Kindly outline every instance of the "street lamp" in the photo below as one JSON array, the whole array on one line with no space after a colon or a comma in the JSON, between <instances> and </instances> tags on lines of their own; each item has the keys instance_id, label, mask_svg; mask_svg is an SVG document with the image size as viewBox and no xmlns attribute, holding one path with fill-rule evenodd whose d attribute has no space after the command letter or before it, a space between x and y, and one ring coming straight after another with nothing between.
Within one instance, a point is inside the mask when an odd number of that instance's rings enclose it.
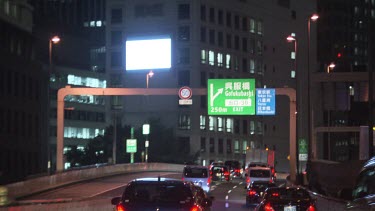
<instances>
[{"instance_id":1,"label":"street lamp","mask_svg":"<svg viewBox=\"0 0 375 211\"><path fill-rule=\"evenodd\" d=\"M297 40L294 34L291 34L286 38L288 42L293 42L294 44L294 74L296 78L297 76ZM297 118L297 124L296 143L296 167L297 173L296 182L299 183L299 160L298 141L299 143L298 136L298 132L300 129L300 127L298 127L298 122L301 123L300 115L298 115L299 118ZM299 100L302 98L298 97L299 92L298 85L298 80L296 80L296 107L297 113L296 111L297 115L299 110Z\"/></svg>"},{"instance_id":2,"label":"street lamp","mask_svg":"<svg viewBox=\"0 0 375 211\"><path fill-rule=\"evenodd\" d=\"M146 79L146 88L150 87L149 86L149 78L151 78L154 74L154 73L151 69L148 74L147 72Z\"/></svg>"},{"instance_id":3,"label":"street lamp","mask_svg":"<svg viewBox=\"0 0 375 211\"><path fill-rule=\"evenodd\" d=\"M50 79L52 72L52 46L53 44L57 44L60 40L61 39L57 36L54 36L49 39L49 54L48 79L47 83L48 87L48 92L47 96L48 104L47 115L49 118L50 106L50 98L49 94L50 86ZM50 174L51 172L51 163L52 157L51 152L49 139L48 138L47 147L47 159L48 157L47 166L47 173ZM49 135L48 136L49 138Z\"/></svg>"},{"instance_id":4,"label":"street lamp","mask_svg":"<svg viewBox=\"0 0 375 211\"><path fill-rule=\"evenodd\" d=\"M331 73L329 72L334 69L335 65L334 63L330 63L327 67L327 73Z\"/></svg>"},{"instance_id":5,"label":"street lamp","mask_svg":"<svg viewBox=\"0 0 375 211\"><path fill-rule=\"evenodd\" d=\"M49 43L49 61L50 75L52 72L52 45L55 44L59 43L60 42L60 38L57 36L52 36L54 37L50 38Z\"/></svg>"}]
</instances>

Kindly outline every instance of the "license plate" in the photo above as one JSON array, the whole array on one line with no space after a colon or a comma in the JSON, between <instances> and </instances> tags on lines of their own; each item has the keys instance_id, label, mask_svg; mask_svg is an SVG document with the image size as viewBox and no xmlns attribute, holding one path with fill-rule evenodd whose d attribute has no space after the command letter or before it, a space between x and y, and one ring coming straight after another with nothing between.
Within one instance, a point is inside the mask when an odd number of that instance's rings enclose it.
<instances>
[{"instance_id":1,"label":"license plate","mask_svg":"<svg viewBox=\"0 0 375 211\"><path fill-rule=\"evenodd\" d=\"M296 206L284 206L284 211L296 211Z\"/></svg>"}]
</instances>

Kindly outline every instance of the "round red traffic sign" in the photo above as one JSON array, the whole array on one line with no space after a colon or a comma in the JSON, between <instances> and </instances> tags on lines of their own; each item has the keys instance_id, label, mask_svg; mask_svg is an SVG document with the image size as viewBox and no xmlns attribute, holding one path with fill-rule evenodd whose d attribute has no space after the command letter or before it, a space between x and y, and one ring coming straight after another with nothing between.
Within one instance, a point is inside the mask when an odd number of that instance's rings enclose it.
<instances>
[{"instance_id":1,"label":"round red traffic sign","mask_svg":"<svg viewBox=\"0 0 375 211\"><path fill-rule=\"evenodd\" d=\"M183 99L190 99L192 95L192 91L191 88L190 88L186 86L183 86L185 87L181 87L179 90L179 94L178 92L180 98Z\"/></svg>"}]
</instances>

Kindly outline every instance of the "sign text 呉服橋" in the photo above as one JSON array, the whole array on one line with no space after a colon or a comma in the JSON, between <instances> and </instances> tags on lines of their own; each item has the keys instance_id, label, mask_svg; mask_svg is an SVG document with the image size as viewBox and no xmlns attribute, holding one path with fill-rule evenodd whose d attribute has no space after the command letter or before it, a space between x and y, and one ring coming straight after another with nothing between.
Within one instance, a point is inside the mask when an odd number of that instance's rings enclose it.
<instances>
[{"instance_id":1,"label":"sign text \u5449\u670d\u6a4b","mask_svg":"<svg viewBox=\"0 0 375 211\"><path fill-rule=\"evenodd\" d=\"M208 98L208 115L255 115L255 79L209 79L208 82L207 94Z\"/></svg>"}]
</instances>

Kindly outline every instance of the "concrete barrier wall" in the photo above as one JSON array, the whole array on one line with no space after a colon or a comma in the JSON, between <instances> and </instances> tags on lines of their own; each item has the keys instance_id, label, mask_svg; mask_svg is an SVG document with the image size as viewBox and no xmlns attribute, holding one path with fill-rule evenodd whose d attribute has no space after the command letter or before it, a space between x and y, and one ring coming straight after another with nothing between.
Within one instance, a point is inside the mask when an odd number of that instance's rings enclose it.
<instances>
[{"instance_id":1,"label":"concrete barrier wall","mask_svg":"<svg viewBox=\"0 0 375 211\"><path fill-rule=\"evenodd\" d=\"M12 200L37 193L47 190L70 184L92 179L103 177L116 175L120 174L137 172L150 171L161 171L182 172L183 167L184 165L177 164L155 163L136 163L132 164L123 164L103 166L97 168L93 168L67 171L48 176L44 176L6 185L6 187L8 190L8 199Z\"/></svg>"}]
</instances>

